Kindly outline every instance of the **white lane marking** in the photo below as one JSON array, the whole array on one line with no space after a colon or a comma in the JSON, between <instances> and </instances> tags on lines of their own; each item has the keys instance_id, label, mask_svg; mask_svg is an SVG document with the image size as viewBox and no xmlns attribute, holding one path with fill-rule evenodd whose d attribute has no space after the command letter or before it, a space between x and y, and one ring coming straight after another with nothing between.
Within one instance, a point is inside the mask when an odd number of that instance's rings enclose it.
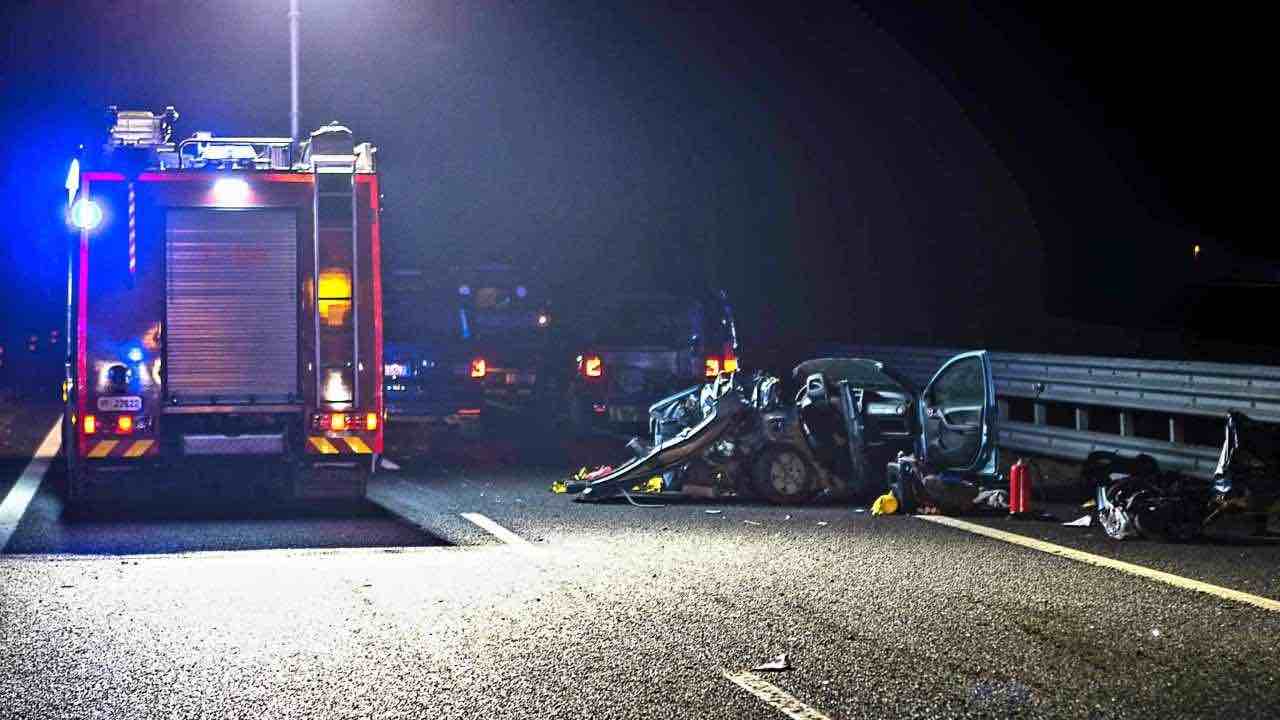
<instances>
[{"instance_id":1,"label":"white lane marking","mask_svg":"<svg viewBox=\"0 0 1280 720\"><path fill-rule=\"evenodd\" d=\"M61 443L61 417L59 417L38 447L33 457L8 493L0 504L0 553L4 550L24 515L30 503L38 491L50 464L57 454Z\"/></svg>"},{"instance_id":2,"label":"white lane marking","mask_svg":"<svg viewBox=\"0 0 1280 720\"><path fill-rule=\"evenodd\" d=\"M722 675L727 679L758 698L784 715L795 720L831 720L829 716L799 700L780 688L764 680L754 673L747 671L731 672L723 670Z\"/></svg>"},{"instance_id":3,"label":"white lane marking","mask_svg":"<svg viewBox=\"0 0 1280 720\"><path fill-rule=\"evenodd\" d=\"M1090 553L1032 538L941 515L919 515L919 519L958 529L1084 563L1116 570L1172 586L1251 605L1275 612L1280 612L1280 601L1187 578L1170 573Z\"/></svg>"},{"instance_id":4,"label":"white lane marking","mask_svg":"<svg viewBox=\"0 0 1280 720\"><path fill-rule=\"evenodd\" d=\"M529 547L533 547L528 541L502 526L481 513L462 513L460 516L493 535L507 544Z\"/></svg>"}]
</instances>

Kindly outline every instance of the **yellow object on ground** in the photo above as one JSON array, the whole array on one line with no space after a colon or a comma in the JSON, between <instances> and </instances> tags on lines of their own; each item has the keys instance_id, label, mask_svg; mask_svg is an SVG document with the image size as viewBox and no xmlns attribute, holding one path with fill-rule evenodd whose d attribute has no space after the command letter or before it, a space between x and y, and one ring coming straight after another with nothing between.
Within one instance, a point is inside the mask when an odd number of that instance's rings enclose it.
<instances>
[{"instance_id":1,"label":"yellow object on ground","mask_svg":"<svg viewBox=\"0 0 1280 720\"><path fill-rule=\"evenodd\" d=\"M551 489L553 493L563 494L567 492L568 487L566 482L562 480L557 480L552 483Z\"/></svg>"},{"instance_id":2,"label":"yellow object on ground","mask_svg":"<svg viewBox=\"0 0 1280 720\"><path fill-rule=\"evenodd\" d=\"M898 508L898 502L895 496L891 493L886 493L875 500L871 508L872 515L885 515L897 513Z\"/></svg>"},{"instance_id":3,"label":"yellow object on ground","mask_svg":"<svg viewBox=\"0 0 1280 720\"><path fill-rule=\"evenodd\" d=\"M649 493L660 493L663 489L661 476L653 476L644 483L635 485L631 488L632 492Z\"/></svg>"}]
</instances>

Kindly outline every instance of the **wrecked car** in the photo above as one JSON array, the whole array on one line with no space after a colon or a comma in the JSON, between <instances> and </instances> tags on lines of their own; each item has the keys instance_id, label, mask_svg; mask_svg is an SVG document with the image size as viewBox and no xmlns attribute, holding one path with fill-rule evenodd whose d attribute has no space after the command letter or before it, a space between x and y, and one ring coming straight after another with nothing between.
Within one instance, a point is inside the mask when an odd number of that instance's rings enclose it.
<instances>
[{"instance_id":1,"label":"wrecked car","mask_svg":"<svg viewBox=\"0 0 1280 720\"><path fill-rule=\"evenodd\" d=\"M666 397L650 407L652 443L636 437L630 445L635 457L612 471L570 489L580 492L577 501L597 501L629 494L659 476L662 490L694 496L738 495L761 498L776 503L801 503L821 496L867 499L887 488L886 467L907 496L919 502L933 502L932 494L942 486L975 487L969 501L996 476L995 426L996 408L990 362L985 350L960 354L945 363L922 392L878 361L858 358L823 358L802 362L791 373L799 388L789 400L782 399L780 378L757 372L744 382L741 373L722 373L710 382ZM933 482L940 473L946 476L943 486Z\"/></svg>"},{"instance_id":2,"label":"wrecked car","mask_svg":"<svg viewBox=\"0 0 1280 720\"><path fill-rule=\"evenodd\" d=\"M1214 522L1228 514L1246 514L1254 517L1256 534L1267 534L1268 517L1280 511L1280 428L1260 423L1239 412L1229 412L1226 418L1225 438L1213 479L1207 480L1161 469L1149 454L1128 458L1109 451L1091 453L1082 470L1082 476L1094 485L1096 521L1108 536L1114 539L1137 537L1179 541L1193 539Z\"/></svg>"}]
</instances>

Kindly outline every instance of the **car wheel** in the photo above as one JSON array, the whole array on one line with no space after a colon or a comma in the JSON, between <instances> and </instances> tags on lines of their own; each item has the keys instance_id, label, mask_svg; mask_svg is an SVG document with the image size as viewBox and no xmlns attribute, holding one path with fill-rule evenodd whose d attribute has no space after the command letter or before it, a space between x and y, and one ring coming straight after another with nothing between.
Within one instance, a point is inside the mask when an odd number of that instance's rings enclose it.
<instances>
[{"instance_id":1,"label":"car wheel","mask_svg":"<svg viewBox=\"0 0 1280 720\"><path fill-rule=\"evenodd\" d=\"M790 448L781 447L768 450L756 461L754 469L755 490L760 497L777 504L790 504L809 502L816 494L816 479L812 468L806 459L798 452Z\"/></svg>"}]
</instances>

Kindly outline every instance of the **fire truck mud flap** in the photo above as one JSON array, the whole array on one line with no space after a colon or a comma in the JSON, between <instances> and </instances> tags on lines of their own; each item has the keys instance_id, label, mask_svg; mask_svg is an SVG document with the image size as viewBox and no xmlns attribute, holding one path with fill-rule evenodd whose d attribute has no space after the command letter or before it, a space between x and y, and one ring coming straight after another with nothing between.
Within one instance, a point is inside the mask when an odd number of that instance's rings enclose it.
<instances>
[{"instance_id":1,"label":"fire truck mud flap","mask_svg":"<svg viewBox=\"0 0 1280 720\"><path fill-rule=\"evenodd\" d=\"M304 464L295 469L293 480L292 491L293 498L299 500L358 500L365 497L371 467L368 459L359 461Z\"/></svg>"}]
</instances>

